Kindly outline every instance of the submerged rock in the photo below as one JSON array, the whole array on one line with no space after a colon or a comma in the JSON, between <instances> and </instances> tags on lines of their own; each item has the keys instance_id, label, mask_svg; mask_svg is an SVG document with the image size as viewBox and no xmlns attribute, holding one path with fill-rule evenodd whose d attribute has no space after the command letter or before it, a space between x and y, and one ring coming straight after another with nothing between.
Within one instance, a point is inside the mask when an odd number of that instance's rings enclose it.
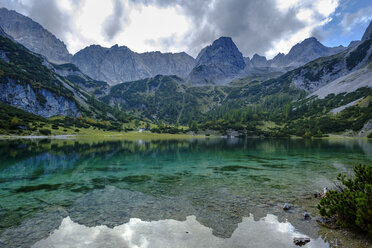
<instances>
[{"instance_id":1,"label":"submerged rock","mask_svg":"<svg viewBox=\"0 0 372 248\"><path fill-rule=\"evenodd\" d=\"M310 214L308 212L304 212L303 215L304 219L306 220L311 218Z\"/></svg>"},{"instance_id":2,"label":"submerged rock","mask_svg":"<svg viewBox=\"0 0 372 248\"><path fill-rule=\"evenodd\" d=\"M321 198L322 194L322 192L321 194L318 190L315 194L314 192L314 197L317 198Z\"/></svg>"},{"instance_id":3,"label":"submerged rock","mask_svg":"<svg viewBox=\"0 0 372 248\"><path fill-rule=\"evenodd\" d=\"M283 207L283 211L284 209L286 211L291 209L292 207L292 205L288 203L285 203Z\"/></svg>"},{"instance_id":4,"label":"submerged rock","mask_svg":"<svg viewBox=\"0 0 372 248\"><path fill-rule=\"evenodd\" d=\"M294 244L301 247L310 242L310 238L296 238L296 236L293 240Z\"/></svg>"},{"instance_id":5,"label":"submerged rock","mask_svg":"<svg viewBox=\"0 0 372 248\"><path fill-rule=\"evenodd\" d=\"M336 223L336 218L330 218L318 217L316 220L317 223L328 228L333 229L337 229L338 227L338 225Z\"/></svg>"}]
</instances>

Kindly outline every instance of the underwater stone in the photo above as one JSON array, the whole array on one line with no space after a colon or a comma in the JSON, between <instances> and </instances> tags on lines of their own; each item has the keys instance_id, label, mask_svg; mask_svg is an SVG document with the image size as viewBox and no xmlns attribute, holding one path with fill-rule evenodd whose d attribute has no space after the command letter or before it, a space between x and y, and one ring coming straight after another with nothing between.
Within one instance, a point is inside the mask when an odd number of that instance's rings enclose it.
<instances>
[{"instance_id":1,"label":"underwater stone","mask_svg":"<svg viewBox=\"0 0 372 248\"><path fill-rule=\"evenodd\" d=\"M291 209L292 205L291 207L291 204L287 203L285 203L283 207L284 210L286 211L290 209Z\"/></svg>"},{"instance_id":2,"label":"underwater stone","mask_svg":"<svg viewBox=\"0 0 372 248\"><path fill-rule=\"evenodd\" d=\"M303 215L304 219L310 219L311 218L309 213L308 212L304 212Z\"/></svg>"}]
</instances>

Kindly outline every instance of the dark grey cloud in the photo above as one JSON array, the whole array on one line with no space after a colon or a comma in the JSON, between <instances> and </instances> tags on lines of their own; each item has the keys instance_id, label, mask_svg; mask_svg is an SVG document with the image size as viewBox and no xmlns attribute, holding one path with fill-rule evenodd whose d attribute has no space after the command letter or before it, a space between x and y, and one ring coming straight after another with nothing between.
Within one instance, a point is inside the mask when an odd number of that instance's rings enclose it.
<instances>
[{"instance_id":1,"label":"dark grey cloud","mask_svg":"<svg viewBox=\"0 0 372 248\"><path fill-rule=\"evenodd\" d=\"M174 6L180 6L185 15L192 19L193 28L186 37L185 44L191 54L196 55L200 49L214 40L221 36L231 36L244 55L252 56L255 53L263 54L272 48L272 42L297 31L304 27L304 24L299 21L295 16L295 9L291 9L284 13L278 9L274 0L216 0L212 1L204 0L143 0L143 3L149 5L154 4L161 7Z\"/></svg>"},{"instance_id":2,"label":"dark grey cloud","mask_svg":"<svg viewBox=\"0 0 372 248\"><path fill-rule=\"evenodd\" d=\"M114 10L113 14L109 16L106 20L103 25L103 33L105 36L106 40L110 41L111 40L123 29L123 22L125 18L124 13L124 7L121 1L122 0L115 0L114 3Z\"/></svg>"}]
</instances>

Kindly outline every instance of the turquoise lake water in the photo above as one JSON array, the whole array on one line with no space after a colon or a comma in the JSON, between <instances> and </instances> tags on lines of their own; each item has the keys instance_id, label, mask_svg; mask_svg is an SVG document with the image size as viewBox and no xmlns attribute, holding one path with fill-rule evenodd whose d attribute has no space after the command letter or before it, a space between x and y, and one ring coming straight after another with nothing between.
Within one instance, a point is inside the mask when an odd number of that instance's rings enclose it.
<instances>
[{"instance_id":1,"label":"turquoise lake water","mask_svg":"<svg viewBox=\"0 0 372 248\"><path fill-rule=\"evenodd\" d=\"M339 173L351 174L353 166L358 163L372 164L372 141L350 139L344 140L234 139L212 138L191 140L133 141L33 140L0 140L0 247L224 247L293 247L293 237L310 237L312 241L304 247L368 247L368 240L345 231L327 230L316 225L316 200L312 198L313 193L332 186ZM284 212L282 208L286 201L294 206L290 212ZM303 220L302 215L305 210L312 214L311 220Z\"/></svg>"}]
</instances>

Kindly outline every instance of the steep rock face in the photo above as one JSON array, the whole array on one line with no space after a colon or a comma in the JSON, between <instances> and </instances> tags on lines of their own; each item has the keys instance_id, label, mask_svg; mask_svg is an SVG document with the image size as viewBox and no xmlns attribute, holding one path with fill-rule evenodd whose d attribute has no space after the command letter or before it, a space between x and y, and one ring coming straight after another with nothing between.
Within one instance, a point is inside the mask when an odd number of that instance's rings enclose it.
<instances>
[{"instance_id":1,"label":"steep rock face","mask_svg":"<svg viewBox=\"0 0 372 248\"><path fill-rule=\"evenodd\" d=\"M37 93L28 85L23 85L17 84L10 80L6 83L0 83L0 101L10 105L21 109L31 113L45 117L60 116L76 116L80 115L77 107L75 102L67 99L61 96L59 96L45 89L39 89ZM39 102L37 94L41 95L45 100L43 104Z\"/></svg>"},{"instance_id":2,"label":"steep rock face","mask_svg":"<svg viewBox=\"0 0 372 248\"><path fill-rule=\"evenodd\" d=\"M150 52L145 52L147 53L138 54L140 59L141 59L142 63L148 67L152 76L161 75L176 75L180 77L186 77L194 67L196 63L195 59L190 56L184 52L178 53L172 53Z\"/></svg>"},{"instance_id":3,"label":"steep rock face","mask_svg":"<svg viewBox=\"0 0 372 248\"><path fill-rule=\"evenodd\" d=\"M254 67L258 67L256 68L263 67L268 67L269 65L267 60L266 57L258 55L259 54L254 54L254 55L251 60L251 62L253 66Z\"/></svg>"},{"instance_id":4,"label":"steep rock face","mask_svg":"<svg viewBox=\"0 0 372 248\"><path fill-rule=\"evenodd\" d=\"M95 79L99 80L106 81L112 84L129 81L133 81L139 78L146 78L152 76L147 69L137 58L135 53L134 53L128 48L124 46L118 46L116 45L110 48L104 48L98 45L94 45L86 48L74 55L72 62L80 68L82 72Z\"/></svg>"},{"instance_id":5,"label":"steep rock face","mask_svg":"<svg viewBox=\"0 0 372 248\"><path fill-rule=\"evenodd\" d=\"M230 37L222 37L214 41L212 45L205 47L199 54L197 58L197 63L195 67L191 72L188 77L188 81L199 84L204 84L208 83L221 84L228 82L235 78L245 68L246 64L244 59L241 53L238 49Z\"/></svg>"},{"instance_id":6,"label":"steep rock face","mask_svg":"<svg viewBox=\"0 0 372 248\"><path fill-rule=\"evenodd\" d=\"M371 21L364 34L362 37L362 41L364 41L368 39L372 38L372 21Z\"/></svg>"},{"instance_id":7,"label":"steep rock face","mask_svg":"<svg viewBox=\"0 0 372 248\"><path fill-rule=\"evenodd\" d=\"M36 53L40 54L44 56L50 61L56 63L65 63L70 61L71 57L64 43L55 37L55 36L45 29L39 24L35 22L31 19L20 14L14 11L9 10L5 8L0 8L0 25L5 32L9 35L14 38L14 40L20 43L30 50Z\"/></svg>"},{"instance_id":8,"label":"steep rock face","mask_svg":"<svg viewBox=\"0 0 372 248\"><path fill-rule=\"evenodd\" d=\"M1 27L0 25L0 36L13 40L12 37L7 34Z\"/></svg>"},{"instance_id":9,"label":"steep rock face","mask_svg":"<svg viewBox=\"0 0 372 248\"><path fill-rule=\"evenodd\" d=\"M108 82L111 84L115 84L147 78L160 74L165 75L177 75L183 77L189 73L196 61L190 56L185 53L179 53L175 54L169 53L152 52L139 54L132 51L128 48L124 46L118 46L116 45L110 48L106 48L96 45L92 45L80 51L73 56L72 62L78 66L82 72L83 72L94 79Z\"/></svg>"}]
</instances>

